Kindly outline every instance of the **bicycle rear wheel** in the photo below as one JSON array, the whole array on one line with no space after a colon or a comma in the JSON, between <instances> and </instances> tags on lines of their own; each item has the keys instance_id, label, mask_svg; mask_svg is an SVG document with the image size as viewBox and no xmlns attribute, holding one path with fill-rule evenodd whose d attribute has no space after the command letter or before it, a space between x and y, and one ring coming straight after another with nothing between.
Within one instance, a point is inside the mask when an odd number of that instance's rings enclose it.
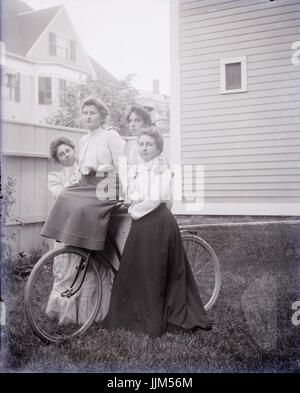
<instances>
[{"instance_id":1,"label":"bicycle rear wheel","mask_svg":"<svg viewBox=\"0 0 300 393\"><path fill-rule=\"evenodd\" d=\"M211 246L199 236L186 232L182 232L182 240L186 253L189 262L192 270L199 294L202 300L205 310L210 309L215 303L218 297L221 285L221 274L220 265L217 257Z\"/></svg>"},{"instance_id":2,"label":"bicycle rear wheel","mask_svg":"<svg viewBox=\"0 0 300 393\"><path fill-rule=\"evenodd\" d=\"M101 302L102 290L101 282L99 272L94 261L90 260L82 286L79 291L70 297L61 295L71 287L77 273L78 275L74 288L79 285L83 276L84 268L79 268L80 262L86 263L88 256L88 252L84 250L68 246L50 251L43 256L34 267L28 279L25 289L25 309L28 320L35 333L43 340L53 342L59 342L70 338L87 330L96 317Z\"/></svg>"}]
</instances>

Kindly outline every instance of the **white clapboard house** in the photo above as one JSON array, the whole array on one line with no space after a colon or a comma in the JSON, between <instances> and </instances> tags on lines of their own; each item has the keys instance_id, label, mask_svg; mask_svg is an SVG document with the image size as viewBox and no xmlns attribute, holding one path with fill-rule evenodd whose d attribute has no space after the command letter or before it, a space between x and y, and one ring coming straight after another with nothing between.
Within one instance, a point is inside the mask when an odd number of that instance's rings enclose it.
<instances>
[{"instance_id":1,"label":"white clapboard house","mask_svg":"<svg viewBox=\"0 0 300 393\"><path fill-rule=\"evenodd\" d=\"M2 34L1 39L2 51L5 47L5 57L2 69L2 118L16 120L35 122L45 122L46 118L60 108L68 83L79 83L84 81L88 78L97 79L104 78L112 80L116 80L113 76L87 54L64 6L59 6L37 10L32 9L20 0L2 0Z\"/></svg>"},{"instance_id":2,"label":"white clapboard house","mask_svg":"<svg viewBox=\"0 0 300 393\"><path fill-rule=\"evenodd\" d=\"M300 0L171 0L171 61L172 79L171 102L171 135L173 163L194 167L194 173L187 166L182 187L183 201L175 204L175 212L186 213L193 208L192 194L195 190L196 166L204 170L204 203L194 206L193 214L232 215L300 215L300 50ZM201 176L198 177L198 192L201 200Z\"/></svg>"}]
</instances>

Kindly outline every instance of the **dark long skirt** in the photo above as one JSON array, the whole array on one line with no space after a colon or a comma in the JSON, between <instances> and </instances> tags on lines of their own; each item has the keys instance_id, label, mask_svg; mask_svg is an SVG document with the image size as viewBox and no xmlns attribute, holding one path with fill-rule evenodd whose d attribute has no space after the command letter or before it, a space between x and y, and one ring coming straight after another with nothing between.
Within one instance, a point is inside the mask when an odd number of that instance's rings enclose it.
<instances>
[{"instance_id":1,"label":"dark long skirt","mask_svg":"<svg viewBox=\"0 0 300 393\"><path fill-rule=\"evenodd\" d=\"M52 208L42 229L41 235L61 242L69 245L86 248L92 250L100 250L104 249L107 230L110 214L116 202L116 198L112 199L108 197L108 200L99 199L96 192L97 184L105 179L95 177L83 176L79 183L65 188L59 195Z\"/></svg>"},{"instance_id":2,"label":"dark long skirt","mask_svg":"<svg viewBox=\"0 0 300 393\"><path fill-rule=\"evenodd\" d=\"M113 287L109 310L103 325L108 328L123 327L127 329L139 332L143 332L153 337L161 336L170 326L176 326L187 330L196 328L211 329L211 322L208 318L197 290L191 269L188 262L182 242L178 226L174 217L163 203L157 209L138 220L133 220L131 228L124 249L119 269Z\"/></svg>"}]
</instances>

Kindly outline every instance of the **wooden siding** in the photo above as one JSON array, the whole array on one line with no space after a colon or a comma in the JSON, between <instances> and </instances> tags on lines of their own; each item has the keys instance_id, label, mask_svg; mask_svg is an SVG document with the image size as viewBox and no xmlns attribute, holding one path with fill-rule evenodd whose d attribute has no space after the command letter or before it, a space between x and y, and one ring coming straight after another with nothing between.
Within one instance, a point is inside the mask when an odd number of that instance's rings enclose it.
<instances>
[{"instance_id":1,"label":"wooden siding","mask_svg":"<svg viewBox=\"0 0 300 393\"><path fill-rule=\"evenodd\" d=\"M247 215L247 206L265 203L274 203L274 210L270 209L268 214L278 214L275 210L279 203L296 203L300 201L300 93L300 66L293 65L291 59L293 51L290 47L294 41L299 41L300 25L300 2L296 0L278 0L273 2L261 0L242 1L218 0L179 0L179 14L178 27L179 31L178 56L180 71L180 129L181 165L204 165L204 178L205 204L215 203L219 205L218 214L226 214L225 204L244 203L244 210ZM220 94L220 59L247 56L247 92L227 94ZM195 186L184 186L184 194L188 197ZM295 209L294 214L299 214L299 208Z\"/></svg>"}]
</instances>

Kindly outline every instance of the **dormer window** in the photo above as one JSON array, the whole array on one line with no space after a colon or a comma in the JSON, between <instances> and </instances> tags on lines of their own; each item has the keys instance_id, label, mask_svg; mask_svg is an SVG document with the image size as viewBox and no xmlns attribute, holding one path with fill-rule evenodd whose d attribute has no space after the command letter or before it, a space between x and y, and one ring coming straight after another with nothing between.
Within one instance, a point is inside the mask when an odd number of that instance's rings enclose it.
<instances>
[{"instance_id":1,"label":"dormer window","mask_svg":"<svg viewBox=\"0 0 300 393\"><path fill-rule=\"evenodd\" d=\"M76 60L76 45L75 41L71 40L71 39L54 33L50 33L49 36L49 51L50 55L75 62Z\"/></svg>"}]
</instances>

